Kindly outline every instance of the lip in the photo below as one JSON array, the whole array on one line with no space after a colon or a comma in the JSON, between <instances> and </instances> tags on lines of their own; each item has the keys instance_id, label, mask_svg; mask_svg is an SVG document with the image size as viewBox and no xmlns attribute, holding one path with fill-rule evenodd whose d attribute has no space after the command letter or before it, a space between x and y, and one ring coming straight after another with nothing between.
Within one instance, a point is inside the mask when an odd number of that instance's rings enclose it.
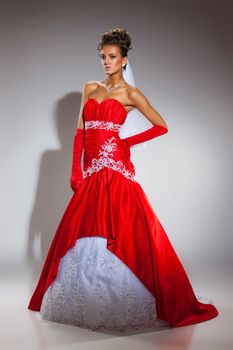
<instances>
[{"instance_id":1,"label":"lip","mask_svg":"<svg viewBox=\"0 0 233 350\"><path fill-rule=\"evenodd\" d=\"M107 69L112 68L110 67L107 66L107 67L104 68Z\"/></svg>"}]
</instances>

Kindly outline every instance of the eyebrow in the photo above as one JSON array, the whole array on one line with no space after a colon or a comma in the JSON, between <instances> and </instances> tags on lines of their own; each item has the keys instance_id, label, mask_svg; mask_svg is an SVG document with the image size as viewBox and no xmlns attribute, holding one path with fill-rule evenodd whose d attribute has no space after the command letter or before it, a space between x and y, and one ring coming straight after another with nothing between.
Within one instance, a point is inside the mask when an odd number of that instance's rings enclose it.
<instances>
[{"instance_id":1,"label":"eyebrow","mask_svg":"<svg viewBox=\"0 0 233 350\"><path fill-rule=\"evenodd\" d=\"M111 52L110 54L117 54L115 52ZM102 52L101 55L104 55Z\"/></svg>"}]
</instances>

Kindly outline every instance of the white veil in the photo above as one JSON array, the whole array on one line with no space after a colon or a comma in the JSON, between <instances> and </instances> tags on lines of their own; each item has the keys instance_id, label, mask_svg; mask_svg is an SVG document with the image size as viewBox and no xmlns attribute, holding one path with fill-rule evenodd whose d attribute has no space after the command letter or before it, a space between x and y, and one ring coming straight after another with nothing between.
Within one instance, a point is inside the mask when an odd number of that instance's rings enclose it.
<instances>
[{"instance_id":1,"label":"white veil","mask_svg":"<svg viewBox=\"0 0 233 350\"><path fill-rule=\"evenodd\" d=\"M150 123L146 118L137 108L133 108L130 112L128 112L126 119L124 123L120 129L119 134L120 137L123 138L137 134L143 131L148 129L148 126L150 126ZM126 69L122 69L122 74L125 81L132 86L136 87L134 78L133 73L128 60L126 65ZM131 146L135 149L140 149L147 148L146 142L142 142L142 143Z\"/></svg>"}]
</instances>

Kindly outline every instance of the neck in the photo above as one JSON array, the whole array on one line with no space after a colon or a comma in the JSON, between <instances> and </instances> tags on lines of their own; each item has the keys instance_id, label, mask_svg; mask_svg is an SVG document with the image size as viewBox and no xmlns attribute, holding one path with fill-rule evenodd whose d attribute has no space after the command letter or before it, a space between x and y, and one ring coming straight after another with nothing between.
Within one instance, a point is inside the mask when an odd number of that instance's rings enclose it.
<instances>
[{"instance_id":1,"label":"neck","mask_svg":"<svg viewBox=\"0 0 233 350\"><path fill-rule=\"evenodd\" d=\"M108 74L106 80L107 85L111 87L112 86L116 85L117 84L123 83L124 81L122 74L121 73L119 74Z\"/></svg>"}]
</instances>

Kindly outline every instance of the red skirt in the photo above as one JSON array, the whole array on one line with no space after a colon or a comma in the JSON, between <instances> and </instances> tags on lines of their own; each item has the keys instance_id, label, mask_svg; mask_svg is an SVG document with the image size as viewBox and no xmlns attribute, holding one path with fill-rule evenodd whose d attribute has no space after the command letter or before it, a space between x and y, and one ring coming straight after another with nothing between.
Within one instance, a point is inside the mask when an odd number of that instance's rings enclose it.
<instances>
[{"instance_id":1,"label":"red skirt","mask_svg":"<svg viewBox=\"0 0 233 350\"><path fill-rule=\"evenodd\" d=\"M123 261L155 297L157 314L159 319L166 321L169 325L174 327L185 326L210 320L218 315L218 311L213 304L206 304L197 300L187 275L165 231L157 217L144 191L138 182L129 180L119 172L107 167L89 176L85 177L80 188L71 198L58 226L47 255L38 283L27 308L39 312L43 297L47 289L56 278L60 260L75 244L78 239L83 237L100 236L107 238L107 249Z\"/></svg>"}]
</instances>

